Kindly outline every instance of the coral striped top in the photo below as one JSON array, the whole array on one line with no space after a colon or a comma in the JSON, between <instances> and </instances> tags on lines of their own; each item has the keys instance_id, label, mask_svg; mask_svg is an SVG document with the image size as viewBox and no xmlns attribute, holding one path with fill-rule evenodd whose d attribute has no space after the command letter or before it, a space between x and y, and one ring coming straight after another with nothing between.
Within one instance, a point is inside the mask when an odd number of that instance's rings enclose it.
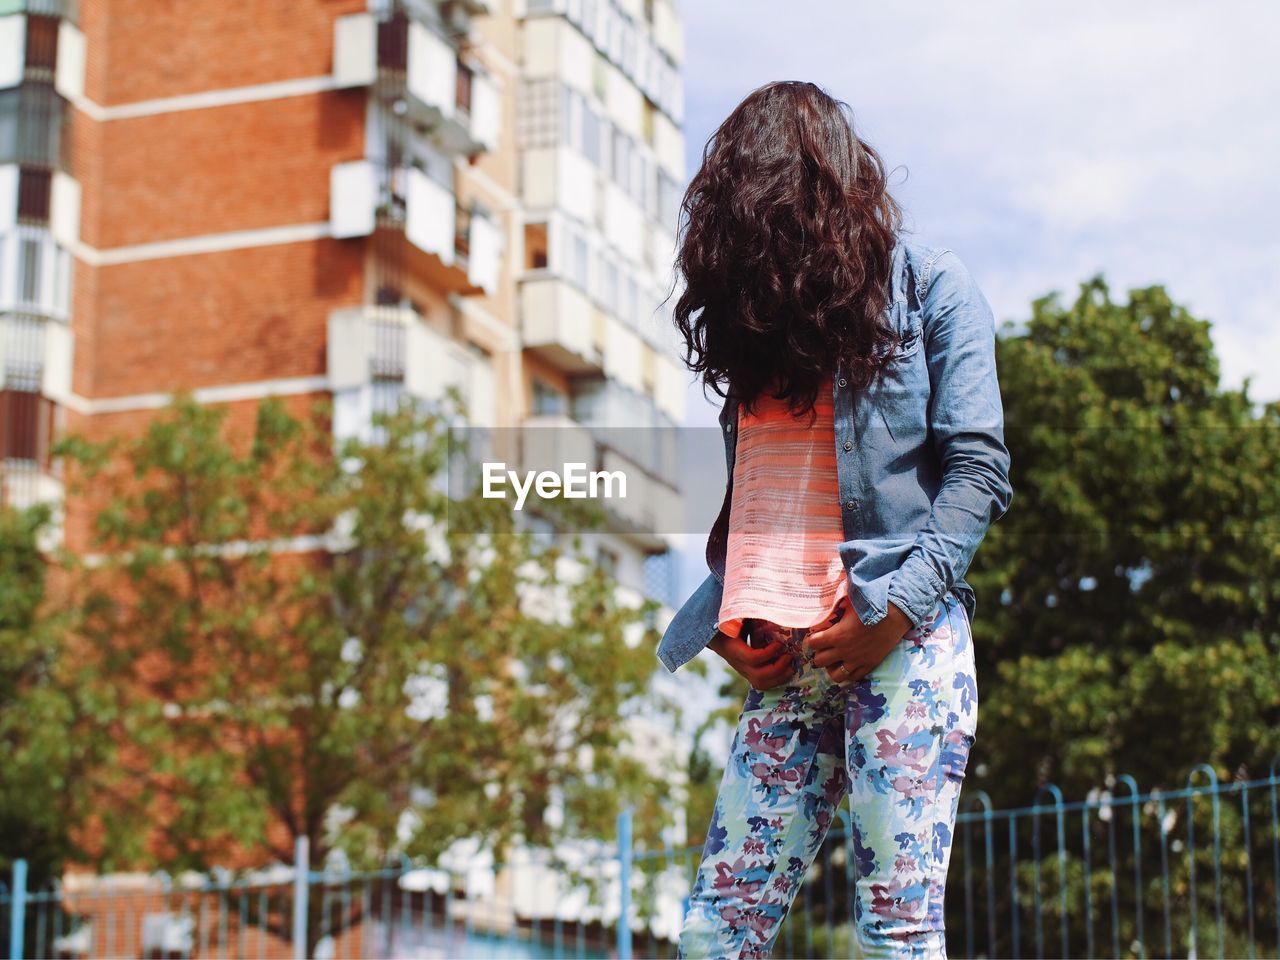
<instances>
[{"instance_id":1,"label":"coral striped top","mask_svg":"<svg viewBox=\"0 0 1280 960\"><path fill-rule=\"evenodd\" d=\"M795 419L784 400L778 400L765 391L756 403L756 412L749 417L740 406L731 498L724 588L718 628L728 636L739 637L745 618L765 619L783 627L809 627L829 621L841 599L847 595L847 576L836 546L844 539L840 512L831 381L829 376L818 393L812 427L806 413Z\"/></svg>"}]
</instances>

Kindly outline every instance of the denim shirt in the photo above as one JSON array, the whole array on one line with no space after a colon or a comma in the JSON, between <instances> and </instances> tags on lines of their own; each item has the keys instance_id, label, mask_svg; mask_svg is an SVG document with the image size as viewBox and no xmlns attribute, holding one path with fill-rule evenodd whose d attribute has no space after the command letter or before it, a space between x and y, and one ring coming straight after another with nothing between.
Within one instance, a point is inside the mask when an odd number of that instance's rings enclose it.
<instances>
[{"instance_id":1,"label":"denim shirt","mask_svg":"<svg viewBox=\"0 0 1280 960\"><path fill-rule=\"evenodd\" d=\"M838 367L832 379L836 454L844 541L838 547L847 575L850 602L862 623L870 627L886 617L890 600L919 627L949 589L962 601L972 622L977 598L963 576L990 524L1006 512L1012 499L1002 403L995 361L995 323L992 309L962 260L951 249L920 244L899 234L892 261L893 299L886 309L893 327L903 337L896 356L867 391L854 391ZM671 673L700 653L716 636L723 592L739 401L730 388L719 418L725 449L728 481L721 510L707 540L706 557L710 574L675 614L659 643L657 655Z\"/></svg>"}]
</instances>

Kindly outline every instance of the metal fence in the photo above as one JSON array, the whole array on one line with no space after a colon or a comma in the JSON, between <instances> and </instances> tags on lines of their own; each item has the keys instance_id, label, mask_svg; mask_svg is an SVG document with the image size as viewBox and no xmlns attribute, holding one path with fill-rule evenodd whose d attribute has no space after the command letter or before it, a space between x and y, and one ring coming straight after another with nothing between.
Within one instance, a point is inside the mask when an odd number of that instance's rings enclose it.
<instances>
[{"instance_id":1,"label":"metal fence","mask_svg":"<svg viewBox=\"0 0 1280 960\"><path fill-rule=\"evenodd\" d=\"M478 855L443 866L422 867L404 860L375 871L352 872L333 862L312 870L305 839L297 841L296 864L246 874L69 876L48 890L27 890L25 862L16 861L9 885L0 887L0 929L8 928L7 957L317 957L672 957L700 847L636 850L631 843L631 812L620 816L616 840L527 853L509 863L495 864ZM946 914L950 955L976 957L1280 957L1280 779L1273 759L1267 778L1220 783L1209 765L1194 767L1182 788L1141 793L1131 777L1121 776L1081 801L1067 803L1052 783L1039 788L1028 807L996 810L981 790L965 790L952 850ZM796 897L773 954L780 957L857 956L851 905L857 865L848 811L842 809Z\"/></svg>"}]
</instances>

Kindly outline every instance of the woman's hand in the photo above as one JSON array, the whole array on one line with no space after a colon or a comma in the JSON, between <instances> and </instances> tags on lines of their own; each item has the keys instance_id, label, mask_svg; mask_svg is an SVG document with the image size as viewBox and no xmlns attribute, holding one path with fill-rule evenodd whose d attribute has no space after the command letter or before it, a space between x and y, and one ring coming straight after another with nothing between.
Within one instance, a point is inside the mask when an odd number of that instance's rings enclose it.
<instances>
[{"instance_id":1,"label":"woman's hand","mask_svg":"<svg viewBox=\"0 0 1280 960\"><path fill-rule=\"evenodd\" d=\"M766 646L758 648L750 647L744 639L731 637L718 631L708 646L720 656L754 688L763 691L783 684L794 675L794 664L790 649L777 638L770 640Z\"/></svg>"},{"instance_id":2,"label":"woman's hand","mask_svg":"<svg viewBox=\"0 0 1280 960\"><path fill-rule=\"evenodd\" d=\"M887 615L875 626L865 627L845 598L841 602L835 621L830 625L808 635L803 642L815 666L826 669L833 682L840 683L859 681L876 668L910 629L912 625L906 613L890 601Z\"/></svg>"}]
</instances>

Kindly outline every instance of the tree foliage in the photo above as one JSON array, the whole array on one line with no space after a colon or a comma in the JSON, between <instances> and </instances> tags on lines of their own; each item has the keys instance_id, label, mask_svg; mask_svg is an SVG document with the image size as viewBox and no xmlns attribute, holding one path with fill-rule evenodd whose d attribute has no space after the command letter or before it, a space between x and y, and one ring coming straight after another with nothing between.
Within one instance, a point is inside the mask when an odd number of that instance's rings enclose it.
<instances>
[{"instance_id":1,"label":"tree foliage","mask_svg":"<svg viewBox=\"0 0 1280 960\"><path fill-rule=\"evenodd\" d=\"M632 604L570 544L547 543L515 528L501 503L446 490L450 414L404 405L392 415L377 415L375 440L346 440L335 454L326 403L299 418L277 399L261 403L251 437L231 434L222 411L181 396L139 436L100 443L69 437L58 448L82 468L84 486L97 497L94 552L76 564L73 643L103 712L87 721L121 749L97 774L104 843L92 852L101 868L141 863L172 869L293 859L292 838L308 837L313 864L339 849L358 868L400 853L433 861L456 839L474 839L503 857L513 843L547 844L561 837L608 835L622 803L646 806L645 830L655 837L667 814L667 778L642 760L624 716L648 699L653 670L648 603Z\"/></svg>"},{"instance_id":2,"label":"tree foliage","mask_svg":"<svg viewBox=\"0 0 1280 960\"><path fill-rule=\"evenodd\" d=\"M20 858L28 860L30 883L37 887L57 875L72 846L71 825L87 815L85 788L91 768L102 759L101 741L68 739L66 730L97 707L92 701L77 696L76 664L66 656L60 640L66 625L65 611L58 608L49 583L55 564L40 547L53 517L48 504L24 509L0 508L0 763L0 864Z\"/></svg>"},{"instance_id":3,"label":"tree foliage","mask_svg":"<svg viewBox=\"0 0 1280 960\"><path fill-rule=\"evenodd\" d=\"M998 356L1017 504L987 535L970 578L981 600L975 627L981 709L971 783L988 791L998 804L1023 804L1040 781L1053 780L1069 796L1081 796L1109 774L1130 773L1144 789L1179 784L1195 763L1210 762L1225 779L1244 769L1262 773L1280 743L1280 479L1280 402L1254 404L1247 391L1223 388L1208 321L1197 319L1158 286L1131 290L1127 302L1115 303L1101 275L1084 282L1073 304L1063 307L1055 294L1036 300L1024 334L1001 337Z\"/></svg>"}]
</instances>

